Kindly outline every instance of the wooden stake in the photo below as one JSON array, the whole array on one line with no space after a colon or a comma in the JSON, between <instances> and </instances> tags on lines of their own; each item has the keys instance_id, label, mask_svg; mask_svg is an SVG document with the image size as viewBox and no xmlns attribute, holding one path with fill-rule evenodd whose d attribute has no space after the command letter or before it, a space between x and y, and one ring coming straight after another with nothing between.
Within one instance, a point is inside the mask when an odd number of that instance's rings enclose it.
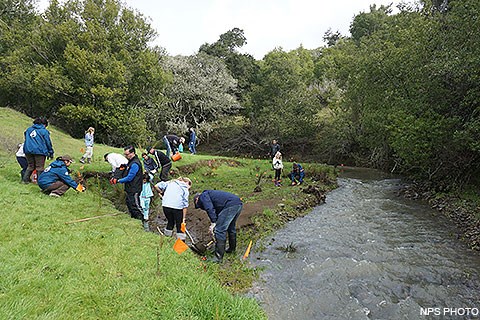
<instances>
[{"instance_id":1,"label":"wooden stake","mask_svg":"<svg viewBox=\"0 0 480 320\"><path fill-rule=\"evenodd\" d=\"M160 235L164 236L164 234L160 229L158 226L156 227Z\"/></svg>"},{"instance_id":2,"label":"wooden stake","mask_svg":"<svg viewBox=\"0 0 480 320\"><path fill-rule=\"evenodd\" d=\"M242 258L243 258L243 260L247 259L251 249L252 244L252 240L251 239L245 253Z\"/></svg>"},{"instance_id":3,"label":"wooden stake","mask_svg":"<svg viewBox=\"0 0 480 320\"><path fill-rule=\"evenodd\" d=\"M160 252L163 246L164 237L159 237L159 244L157 248L157 262L156 275L159 276L161 275L160 266ZM157 228L160 233L160 230L157 225Z\"/></svg>"},{"instance_id":4,"label":"wooden stake","mask_svg":"<svg viewBox=\"0 0 480 320\"><path fill-rule=\"evenodd\" d=\"M114 214L108 214L97 216L86 218L76 220L65 222L65 224L70 224L74 223L87 221L99 218L110 216L116 216L120 214L121 213L116 213Z\"/></svg>"}]
</instances>

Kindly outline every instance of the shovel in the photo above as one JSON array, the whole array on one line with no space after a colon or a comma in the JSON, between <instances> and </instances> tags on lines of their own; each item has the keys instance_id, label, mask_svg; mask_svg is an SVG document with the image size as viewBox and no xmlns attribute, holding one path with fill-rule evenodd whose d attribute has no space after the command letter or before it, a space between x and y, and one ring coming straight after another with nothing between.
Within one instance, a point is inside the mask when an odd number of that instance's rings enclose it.
<instances>
[{"instance_id":1,"label":"shovel","mask_svg":"<svg viewBox=\"0 0 480 320\"><path fill-rule=\"evenodd\" d=\"M196 253L202 256L204 255L208 245L206 246L199 244L197 244L191 235L189 231L185 228L185 232L189 238L191 242L191 244L190 248Z\"/></svg>"}]
</instances>

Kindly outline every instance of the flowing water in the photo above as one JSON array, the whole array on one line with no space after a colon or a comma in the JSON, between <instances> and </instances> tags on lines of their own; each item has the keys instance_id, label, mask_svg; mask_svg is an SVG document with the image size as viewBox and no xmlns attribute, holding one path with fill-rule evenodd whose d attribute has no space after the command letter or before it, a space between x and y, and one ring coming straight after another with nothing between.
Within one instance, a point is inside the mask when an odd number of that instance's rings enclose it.
<instances>
[{"instance_id":1,"label":"flowing water","mask_svg":"<svg viewBox=\"0 0 480 320\"><path fill-rule=\"evenodd\" d=\"M372 170L349 168L339 179L340 187L327 195L326 204L316 207L311 214L291 222L272 237L264 240L265 251L253 253L252 257L255 265L264 269L252 292L271 319L480 319L480 253L469 250L455 235L457 230L443 217L420 201L409 200L397 195L403 181Z\"/></svg>"}]
</instances>

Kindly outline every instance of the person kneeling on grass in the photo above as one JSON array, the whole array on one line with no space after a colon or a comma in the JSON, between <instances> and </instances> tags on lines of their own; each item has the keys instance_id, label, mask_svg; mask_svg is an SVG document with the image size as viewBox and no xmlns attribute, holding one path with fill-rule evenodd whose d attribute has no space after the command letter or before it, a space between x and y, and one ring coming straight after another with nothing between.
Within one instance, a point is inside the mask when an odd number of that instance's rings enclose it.
<instances>
[{"instance_id":1,"label":"person kneeling on grass","mask_svg":"<svg viewBox=\"0 0 480 320\"><path fill-rule=\"evenodd\" d=\"M242 210L243 204L239 197L231 193L218 190L205 190L201 193L197 193L194 197L195 208L199 208L206 211L211 222L209 229L210 233L214 235L216 243L215 248L215 256L212 262L221 263L225 252L230 253L235 252L236 248L236 222ZM225 249L226 243L226 236L228 232L229 249Z\"/></svg>"},{"instance_id":2,"label":"person kneeling on grass","mask_svg":"<svg viewBox=\"0 0 480 320\"><path fill-rule=\"evenodd\" d=\"M305 176L304 168L303 170L302 166L298 163L293 163L293 168L291 172L290 172L288 176L292 182L291 183L292 186L299 185L303 183L303 180Z\"/></svg>"},{"instance_id":3,"label":"person kneeling on grass","mask_svg":"<svg viewBox=\"0 0 480 320\"><path fill-rule=\"evenodd\" d=\"M38 185L42 190L42 192L51 196L55 197L59 197L65 193L70 187L80 192L85 191L85 188L80 184L74 181L69 175L70 171L68 168L74 160L68 155L63 156L59 157L53 162L42 172L38 178Z\"/></svg>"}]
</instances>

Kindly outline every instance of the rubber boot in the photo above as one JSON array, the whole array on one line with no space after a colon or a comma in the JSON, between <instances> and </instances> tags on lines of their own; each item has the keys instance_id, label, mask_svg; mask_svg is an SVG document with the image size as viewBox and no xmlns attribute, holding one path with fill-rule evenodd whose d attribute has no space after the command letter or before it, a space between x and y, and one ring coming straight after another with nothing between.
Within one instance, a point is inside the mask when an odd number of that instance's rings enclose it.
<instances>
[{"instance_id":1,"label":"rubber boot","mask_svg":"<svg viewBox=\"0 0 480 320\"><path fill-rule=\"evenodd\" d=\"M186 239L186 233L178 233L177 231L176 236L177 238L183 241L187 240Z\"/></svg>"},{"instance_id":2,"label":"rubber boot","mask_svg":"<svg viewBox=\"0 0 480 320\"><path fill-rule=\"evenodd\" d=\"M31 170L27 168L27 170L25 172L24 176L22 178L22 182L26 184L30 183L31 181L31 176L34 170Z\"/></svg>"},{"instance_id":3,"label":"rubber boot","mask_svg":"<svg viewBox=\"0 0 480 320\"><path fill-rule=\"evenodd\" d=\"M215 249L214 257L210 260L211 262L220 263L223 261L223 257L225 252L225 248L226 242L225 240L217 240L216 244Z\"/></svg>"},{"instance_id":4,"label":"rubber boot","mask_svg":"<svg viewBox=\"0 0 480 320\"><path fill-rule=\"evenodd\" d=\"M150 232L150 228L148 220L143 219L142 221L142 225L145 232Z\"/></svg>"},{"instance_id":5,"label":"rubber boot","mask_svg":"<svg viewBox=\"0 0 480 320\"><path fill-rule=\"evenodd\" d=\"M226 250L225 252L228 253L232 253L236 251L236 242L237 242L236 238L236 234L229 234L228 237L229 246Z\"/></svg>"}]
</instances>

